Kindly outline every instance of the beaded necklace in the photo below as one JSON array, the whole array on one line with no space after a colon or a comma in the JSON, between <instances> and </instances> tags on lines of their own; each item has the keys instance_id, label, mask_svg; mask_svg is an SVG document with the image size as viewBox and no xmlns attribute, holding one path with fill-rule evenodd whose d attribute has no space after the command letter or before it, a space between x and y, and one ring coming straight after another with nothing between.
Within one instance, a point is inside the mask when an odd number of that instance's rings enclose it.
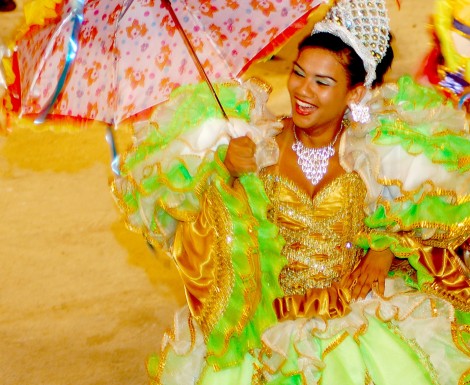
<instances>
[{"instance_id":1,"label":"beaded necklace","mask_svg":"<svg viewBox=\"0 0 470 385\"><path fill-rule=\"evenodd\" d=\"M322 179L326 173L329 164L329 160L335 153L334 146L343 129L343 122L332 142L326 146L318 148L306 148L301 141L297 137L295 124L293 127L293 132L295 140L292 148L297 155L297 161L306 177L310 180L313 185L317 185Z\"/></svg>"}]
</instances>

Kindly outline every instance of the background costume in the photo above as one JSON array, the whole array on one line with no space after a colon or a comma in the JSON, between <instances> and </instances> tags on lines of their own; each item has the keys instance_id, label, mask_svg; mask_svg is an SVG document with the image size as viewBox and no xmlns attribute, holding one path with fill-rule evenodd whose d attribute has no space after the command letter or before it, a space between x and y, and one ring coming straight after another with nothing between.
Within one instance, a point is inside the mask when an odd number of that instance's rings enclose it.
<instances>
[{"instance_id":1,"label":"background costume","mask_svg":"<svg viewBox=\"0 0 470 385\"><path fill-rule=\"evenodd\" d=\"M429 82L434 85L448 97L462 105L468 101L470 90L470 1L466 0L435 0L433 20L433 29L435 44L433 48L423 63L423 68L419 76L422 80L424 78Z\"/></svg>"}]
</instances>

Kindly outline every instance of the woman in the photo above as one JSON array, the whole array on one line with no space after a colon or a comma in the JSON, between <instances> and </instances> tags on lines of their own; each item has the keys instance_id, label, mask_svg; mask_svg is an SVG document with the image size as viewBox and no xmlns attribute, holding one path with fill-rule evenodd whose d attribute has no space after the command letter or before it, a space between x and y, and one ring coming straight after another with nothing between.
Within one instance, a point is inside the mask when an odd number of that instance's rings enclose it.
<instances>
[{"instance_id":1,"label":"woman","mask_svg":"<svg viewBox=\"0 0 470 385\"><path fill-rule=\"evenodd\" d=\"M180 147L173 147L174 140L158 146L165 156L152 153L152 143L139 143L139 152L122 167L127 180L114 186L130 218L151 211L145 232L149 240L162 237L171 241L171 253L185 285L188 306L176 314L174 330L165 335L161 357L150 358L149 369L153 382L167 384L259 384L459 384L469 379L470 357L464 338L465 325L456 324L456 308L463 319L469 306L469 279L453 250L469 236L468 175L458 179L451 160L437 159L436 151L429 155L425 140L405 152L395 135L423 136L423 128L411 120L421 114L416 102L410 111L408 103L421 91L421 101L431 109L434 96L403 81L399 89L383 88L378 94L366 89L380 81L391 60L388 48L388 27L381 18L376 24L385 30L377 36L378 45L366 47L364 34L349 36L342 29L353 5L367 10L370 21L383 14L382 2L340 1L301 45L288 85L292 106L292 117L284 120L275 138L278 152L258 138L239 135L225 148L215 139L214 152L204 153L196 165L182 159L200 133L177 135ZM407 173L407 166L417 158L418 180L436 174L436 187L453 179L451 189L433 188L433 184L398 179ZM457 137L456 154L470 142L457 128L449 138L431 130L441 141ZM260 144L277 155L260 167L259 150ZM140 181L129 177L129 170L144 157ZM259 126L267 122L263 115L251 115L251 122ZM251 87L252 112L257 109L257 91ZM410 263L406 269L392 260L395 255ZM156 205L150 202L154 193L164 198ZM165 163L171 152L179 153L174 162ZM211 128L211 136L220 137L224 131ZM349 115L364 123L357 124L344 118ZM439 208L429 215L429 201ZM166 137L166 125L155 132ZM396 161L401 159L408 164L403 170ZM440 218L441 213L453 213L453 218ZM399 123L408 130L391 130ZM153 162L159 166L153 171L147 166ZM370 114L362 101L367 97ZM386 278L393 263L392 278ZM259 178L251 172L261 169Z\"/></svg>"}]
</instances>

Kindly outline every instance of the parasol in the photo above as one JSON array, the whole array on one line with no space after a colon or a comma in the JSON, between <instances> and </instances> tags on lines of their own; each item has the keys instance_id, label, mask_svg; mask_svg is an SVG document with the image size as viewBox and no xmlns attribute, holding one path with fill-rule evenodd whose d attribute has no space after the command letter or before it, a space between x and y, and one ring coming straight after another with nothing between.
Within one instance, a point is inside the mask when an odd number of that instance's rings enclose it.
<instances>
[{"instance_id":1,"label":"parasol","mask_svg":"<svg viewBox=\"0 0 470 385\"><path fill-rule=\"evenodd\" d=\"M297 31L307 24L308 15L325 0L252 0L248 2L229 0L173 0L169 1L143 0L106 1L100 0L64 0L57 5L54 16L49 18L41 25L32 25L17 41L13 64L17 80L9 87L14 113L40 122L47 118L52 121L67 117L79 122L98 121L111 125L116 125L165 101L172 90L182 85L198 83L202 80L220 82L239 77L254 59L271 54ZM186 36L204 72L199 71L184 41ZM180 24L183 35L177 30L176 24Z\"/></svg>"}]
</instances>

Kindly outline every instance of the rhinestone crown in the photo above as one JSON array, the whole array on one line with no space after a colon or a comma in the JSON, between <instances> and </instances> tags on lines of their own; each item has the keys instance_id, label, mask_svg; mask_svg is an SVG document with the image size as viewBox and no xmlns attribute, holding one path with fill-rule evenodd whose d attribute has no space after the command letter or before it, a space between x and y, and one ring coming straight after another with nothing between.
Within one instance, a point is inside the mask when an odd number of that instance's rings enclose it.
<instances>
[{"instance_id":1,"label":"rhinestone crown","mask_svg":"<svg viewBox=\"0 0 470 385\"><path fill-rule=\"evenodd\" d=\"M315 24L312 34L320 32L328 32L340 38L345 43L352 47L361 58L363 60L366 73L365 85L369 88L376 77L376 70L377 64L381 62L387 50L389 42L389 21L385 4L385 0L341 0L327 12L326 18Z\"/></svg>"}]
</instances>

